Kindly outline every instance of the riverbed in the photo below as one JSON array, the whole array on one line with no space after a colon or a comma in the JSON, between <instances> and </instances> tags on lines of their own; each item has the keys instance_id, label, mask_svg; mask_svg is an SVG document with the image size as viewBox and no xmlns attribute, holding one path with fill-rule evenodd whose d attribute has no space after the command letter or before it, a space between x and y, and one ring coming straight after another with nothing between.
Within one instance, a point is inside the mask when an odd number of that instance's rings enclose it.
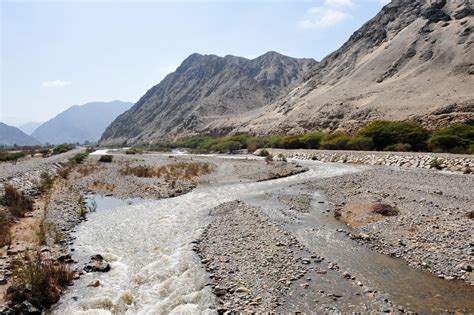
<instances>
[{"instance_id":1,"label":"riverbed","mask_svg":"<svg viewBox=\"0 0 474 315\"><path fill-rule=\"evenodd\" d=\"M91 273L84 276L68 289L57 306L52 309L52 314L96 314L119 313L142 314L191 313L216 313L215 298L210 285L212 281L193 249L193 244L212 220L210 210L225 202L240 200L259 209L273 221L293 234L308 251L324 257L326 262L337 263L341 269L348 272L364 286L331 274L331 283L313 274L308 274L305 278L313 278L311 286L302 288L297 281L291 285L293 294L282 298L281 311L301 311L320 310L320 304L314 298L319 292L337 287L344 297L326 302L325 306L338 310L362 310L358 307L376 291L397 307L416 311L431 312L460 309L474 312L474 288L459 282L442 280L431 274L413 269L401 260L379 254L351 240L337 230L347 228L327 212L331 205L320 191L303 191L312 195L311 204L308 213L296 213L280 202L275 196L282 193L297 195L301 193L301 183L346 174L366 171L367 166L360 166L306 161L301 163L308 168L307 172L283 178L259 182L219 181L219 177L228 178L228 169L219 169L213 180L201 184L190 192L176 197L152 201L136 201L121 203L113 199L98 200L98 210L88 214L88 220L80 224L75 230L74 259L85 262L92 255L99 253L112 264L112 271L103 274ZM88 282L98 279L101 285L96 288L87 287ZM367 303L369 311L372 304Z\"/></svg>"}]
</instances>

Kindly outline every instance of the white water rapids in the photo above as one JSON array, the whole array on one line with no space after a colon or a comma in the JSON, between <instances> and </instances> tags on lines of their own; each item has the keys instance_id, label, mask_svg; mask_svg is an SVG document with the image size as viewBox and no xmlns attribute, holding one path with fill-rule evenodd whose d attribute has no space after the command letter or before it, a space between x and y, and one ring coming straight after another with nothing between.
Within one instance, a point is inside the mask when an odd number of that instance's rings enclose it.
<instances>
[{"instance_id":1,"label":"white water rapids","mask_svg":"<svg viewBox=\"0 0 474 315\"><path fill-rule=\"evenodd\" d=\"M210 287L205 285L210 281L197 256L192 250L192 241L196 240L210 219L208 213L210 209L224 202L235 200L245 196L262 194L275 188L285 186L297 181L339 175L344 173L358 171L354 166L305 162L310 171L286 178L256 183L242 183L219 185L204 185L187 194L173 198L118 207L99 207L98 211L88 214L88 221L82 223L77 227L75 247L75 256L82 261L87 260L91 255L99 253L107 260L111 262L112 268L110 272L101 274L93 273L84 276L68 289L57 306L52 310L52 314L99 314L122 313L132 314L199 313L213 312L212 308L214 300ZM90 289L86 284L95 279L100 280L100 287Z\"/></svg>"}]
</instances>

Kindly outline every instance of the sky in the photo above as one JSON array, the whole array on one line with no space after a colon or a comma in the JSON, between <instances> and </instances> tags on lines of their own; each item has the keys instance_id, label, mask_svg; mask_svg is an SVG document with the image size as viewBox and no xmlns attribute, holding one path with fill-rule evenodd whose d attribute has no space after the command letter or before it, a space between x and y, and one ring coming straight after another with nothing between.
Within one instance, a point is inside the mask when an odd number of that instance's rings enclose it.
<instances>
[{"instance_id":1,"label":"sky","mask_svg":"<svg viewBox=\"0 0 474 315\"><path fill-rule=\"evenodd\" d=\"M275 1L268 0L238 1L43 1L0 0L0 27L1 41L0 70L0 121L17 126L30 121L41 122L48 120L72 105L81 105L89 102L118 100L136 102L147 90L161 81L167 73L173 72L186 57L193 53L242 56L248 58L254 58L268 51L275 51L293 57L313 58L319 61L344 43L354 31L380 11L388 0L354 0Z\"/></svg>"}]
</instances>

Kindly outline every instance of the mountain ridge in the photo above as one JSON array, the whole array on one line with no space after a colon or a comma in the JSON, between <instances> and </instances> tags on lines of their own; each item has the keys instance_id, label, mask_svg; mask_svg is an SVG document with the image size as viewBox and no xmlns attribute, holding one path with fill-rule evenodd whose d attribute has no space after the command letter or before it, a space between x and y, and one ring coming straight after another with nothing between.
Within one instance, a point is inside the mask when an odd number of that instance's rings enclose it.
<instances>
[{"instance_id":1,"label":"mountain ridge","mask_svg":"<svg viewBox=\"0 0 474 315\"><path fill-rule=\"evenodd\" d=\"M90 102L83 105L74 105L70 107L44 123L35 130L31 135L43 143L57 144L64 143L84 143L85 141L94 142L98 140L108 124L120 114L132 106L132 103L115 100L110 102Z\"/></svg>"},{"instance_id":2,"label":"mountain ridge","mask_svg":"<svg viewBox=\"0 0 474 315\"><path fill-rule=\"evenodd\" d=\"M160 137L181 137L194 135L194 130L199 130L214 120L244 113L252 109L264 106L281 96L300 80L305 72L317 63L311 59L295 59L274 52L270 52L256 58L252 59L228 55L224 57L194 53L187 57L173 73L167 75L161 82L149 89L131 109L118 117L106 130L101 138L101 143L120 143L131 139L132 142L145 141Z\"/></svg>"},{"instance_id":3,"label":"mountain ridge","mask_svg":"<svg viewBox=\"0 0 474 315\"><path fill-rule=\"evenodd\" d=\"M12 146L16 145L21 146L40 145L39 141L28 135L16 127L7 125L7 124L0 122L0 145Z\"/></svg>"}]
</instances>

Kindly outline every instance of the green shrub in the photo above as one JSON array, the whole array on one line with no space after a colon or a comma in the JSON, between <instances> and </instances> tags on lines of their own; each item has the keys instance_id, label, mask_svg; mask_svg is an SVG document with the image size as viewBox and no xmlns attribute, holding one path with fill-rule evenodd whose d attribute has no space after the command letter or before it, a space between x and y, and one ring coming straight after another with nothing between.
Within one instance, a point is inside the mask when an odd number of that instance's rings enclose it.
<instances>
[{"instance_id":1,"label":"green shrub","mask_svg":"<svg viewBox=\"0 0 474 315\"><path fill-rule=\"evenodd\" d=\"M318 149L320 146L321 141L324 136L324 133L320 132L309 132L300 137L300 142L302 143L304 148L309 149Z\"/></svg>"},{"instance_id":2,"label":"green shrub","mask_svg":"<svg viewBox=\"0 0 474 315\"><path fill-rule=\"evenodd\" d=\"M15 152L11 153L7 152L0 152L0 162L15 161L26 156L27 154L26 152L22 151L20 152Z\"/></svg>"},{"instance_id":3,"label":"green shrub","mask_svg":"<svg viewBox=\"0 0 474 315\"><path fill-rule=\"evenodd\" d=\"M52 154L54 155L64 153L69 151L75 148L74 147L74 146L70 144L68 144L64 143L66 144L61 144L55 147L54 148Z\"/></svg>"},{"instance_id":4,"label":"green shrub","mask_svg":"<svg viewBox=\"0 0 474 315\"><path fill-rule=\"evenodd\" d=\"M473 153L472 146L474 146L474 125L462 124L454 124L446 128L441 129L435 132L432 136L429 141L429 147L435 152L467 153Z\"/></svg>"},{"instance_id":5,"label":"green shrub","mask_svg":"<svg viewBox=\"0 0 474 315\"><path fill-rule=\"evenodd\" d=\"M351 150L363 150L368 151L372 149L373 147L373 141L371 138L359 136L360 137L355 137L350 139L347 144L348 148Z\"/></svg>"},{"instance_id":6,"label":"green shrub","mask_svg":"<svg viewBox=\"0 0 474 315\"><path fill-rule=\"evenodd\" d=\"M113 158L113 156L111 155L103 155L99 158L99 162L110 163L112 162Z\"/></svg>"},{"instance_id":7,"label":"green shrub","mask_svg":"<svg viewBox=\"0 0 474 315\"><path fill-rule=\"evenodd\" d=\"M289 135L291 136L286 136L282 138L279 142L278 147L285 149L296 149L303 148L304 146L302 142L300 140L300 136L296 135Z\"/></svg>"},{"instance_id":8,"label":"green shrub","mask_svg":"<svg viewBox=\"0 0 474 315\"><path fill-rule=\"evenodd\" d=\"M416 122L404 121L375 121L370 123L360 130L358 134L360 136L371 138L373 141L374 148L377 150L383 150L392 145L394 146L399 143L409 144L414 151L419 151L426 150L427 146L426 141L428 140L430 133Z\"/></svg>"},{"instance_id":9,"label":"green shrub","mask_svg":"<svg viewBox=\"0 0 474 315\"><path fill-rule=\"evenodd\" d=\"M348 149L348 144L351 139L347 134L341 133L335 133L333 134L326 134L323 138L321 142L321 147L325 149L332 150L344 150Z\"/></svg>"},{"instance_id":10,"label":"green shrub","mask_svg":"<svg viewBox=\"0 0 474 315\"><path fill-rule=\"evenodd\" d=\"M83 161L88 157L89 153L87 152L82 152L84 153L79 153L74 156L74 157L70 159L70 161L74 161L75 164L82 164Z\"/></svg>"}]
</instances>

